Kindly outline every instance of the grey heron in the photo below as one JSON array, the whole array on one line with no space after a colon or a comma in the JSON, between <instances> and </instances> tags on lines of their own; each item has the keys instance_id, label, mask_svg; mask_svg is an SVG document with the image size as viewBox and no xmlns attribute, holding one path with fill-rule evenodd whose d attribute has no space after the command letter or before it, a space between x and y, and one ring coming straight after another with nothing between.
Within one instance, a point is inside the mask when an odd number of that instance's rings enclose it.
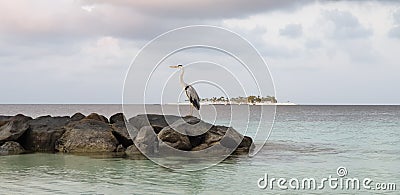
<instances>
[{"instance_id":1,"label":"grey heron","mask_svg":"<svg viewBox=\"0 0 400 195\"><path fill-rule=\"evenodd\" d=\"M200 110L200 100L198 95L195 89L190 85L184 82L183 77L184 73L184 69L183 65L178 65L176 66L170 66L170 68L176 68L180 69L180 82L182 86L185 91L185 93L189 100L191 105L190 108L190 115L194 114L193 113L193 108L191 107L195 107L198 110Z\"/></svg>"}]
</instances>

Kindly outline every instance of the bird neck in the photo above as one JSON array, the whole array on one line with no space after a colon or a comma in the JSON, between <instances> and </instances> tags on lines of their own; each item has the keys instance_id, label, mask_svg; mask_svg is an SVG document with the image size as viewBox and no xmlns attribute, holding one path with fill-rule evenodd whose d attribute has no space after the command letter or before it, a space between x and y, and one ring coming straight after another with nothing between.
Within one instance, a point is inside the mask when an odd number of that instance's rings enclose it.
<instances>
[{"instance_id":1,"label":"bird neck","mask_svg":"<svg viewBox=\"0 0 400 195\"><path fill-rule=\"evenodd\" d=\"M184 72L184 68L181 68L180 78L180 82L183 88L185 88L185 87L189 85L185 83L183 79Z\"/></svg>"}]
</instances>

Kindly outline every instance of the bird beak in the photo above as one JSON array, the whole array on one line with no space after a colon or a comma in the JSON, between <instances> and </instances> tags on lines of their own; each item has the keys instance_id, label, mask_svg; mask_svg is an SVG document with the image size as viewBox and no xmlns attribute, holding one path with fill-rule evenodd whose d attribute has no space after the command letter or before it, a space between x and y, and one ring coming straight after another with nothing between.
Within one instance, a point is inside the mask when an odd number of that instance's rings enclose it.
<instances>
[{"instance_id":1,"label":"bird beak","mask_svg":"<svg viewBox=\"0 0 400 195\"><path fill-rule=\"evenodd\" d=\"M178 66L168 66L171 68L178 68Z\"/></svg>"}]
</instances>

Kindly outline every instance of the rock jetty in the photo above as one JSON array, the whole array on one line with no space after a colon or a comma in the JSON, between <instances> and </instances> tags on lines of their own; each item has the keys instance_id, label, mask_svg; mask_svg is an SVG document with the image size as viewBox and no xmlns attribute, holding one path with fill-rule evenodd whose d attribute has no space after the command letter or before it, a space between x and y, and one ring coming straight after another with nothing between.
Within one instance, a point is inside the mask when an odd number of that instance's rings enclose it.
<instances>
[{"instance_id":1,"label":"rock jetty","mask_svg":"<svg viewBox=\"0 0 400 195\"><path fill-rule=\"evenodd\" d=\"M233 154L247 154L254 147L252 139L239 133L231 127L213 125L191 116L183 117L171 115L144 114L133 117L127 120L122 113L118 113L110 117L110 119L96 113L86 116L80 113L77 113L71 116L42 116L34 118L20 114L13 116L0 116L0 155L21 154L25 153L42 152L81 153L117 153L129 156L140 155L145 152L150 154L156 152L163 152L166 146L183 151L198 151L206 149L216 145L222 148L233 149ZM126 120L129 127L129 133L126 124Z\"/></svg>"}]
</instances>

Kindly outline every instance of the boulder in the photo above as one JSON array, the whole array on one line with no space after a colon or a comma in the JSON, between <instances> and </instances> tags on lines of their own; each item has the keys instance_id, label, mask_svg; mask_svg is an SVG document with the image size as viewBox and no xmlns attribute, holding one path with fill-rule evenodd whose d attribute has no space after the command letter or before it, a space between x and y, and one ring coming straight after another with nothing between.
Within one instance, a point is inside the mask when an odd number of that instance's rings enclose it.
<instances>
[{"instance_id":1,"label":"boulder","mask_svg":"<svg viewBox=\"0 0 400 195\"><path fill-rule=\"evenodd\" d=\"M213 126L214 125L205 122L195 117L191 116L187 116L177 120L172 124L171 123L170 128L182 134L187 135L186 137L188 137L191 145L191 147L195 147L203 143L204 143L205 139L206 132L208 132ZM184 141L186 140L181 140Z\"/></svg>"},{"instance_id":2,"label":"boulder","mask_svg":"<svg viewBox=\"0 0 400 195\"><path fill-rule=\"evenodd\" d=\"M129 124L133 125L136 129L140 129L143 127L148 126L152 126L154 130L154 131L157 135L162 129L170 124L171 124L180 119L181 119L181 117L172 115L167 115L147 114L141 114L136 116L129 119Z\"/></svg>"},{"instance_id":3,"label":"boulder","mask_svg":"<svg viewBox=\"0 0 400 195\"><path fill-rule=\"evenodd\" d=\"M113 124L119 122L125 122L125 118L123 114L124 113L117 113L113 115L110 117L110 124Z\"/></svg>"},{"instance_id":4,"label":"boulder","mask_svg":"<svg viewBox=\"0 0 400 195\"><path fill-rule=\"evenodd\" d=\"M192 147L188 136L180 133L176 131L172 128L168 126L168 127L163 128L159 133L157 138L166 144L176 149L181 150L189 151Z\"/></svg>"},{"instance_id":5,"label":"boulder","mask_svg":"<svg viewBox=\"0 0 400 195\"><path fill-rule=\"evenodd\" d=\"M112 132L118 141L126 148L133 144L130 134L129 134L124 121L117 121L111 125L112 129L113 129ZM133 126L134 130L131 129L131 131L134 131L133 136L135 137L137 133L137 131Z\"/></svg>"},{"instance_id":6,"label":"boulder","mask_svg":"<svg viewBox=\"0 0 400 195\"><path fill-rule=\"evenodd\" d=\"M67 153L76 153L107 152L111 152L115 151L118 145L118 141L114 136L112 132L113 130L108 123L101 121L93 119L86 119L74 122L73 122L66 126L65 127L66 130L62 137L56 141L55 148L57 151Z\"/></svg>"},{"instance_id":7,"label":"boulder","mask_svg":"<svg viewBox=\"0 0 400 195\"><path fill-rule=\"evenodd\" d=\"M90 119L100 121L106 123L108 123L108 120L105 116L97 114L98 113L91 113L91 114L87 116L84 118L82 119Z\"/></svg>"},{"instance_id":8,"label":"boulder","mask_svg":"<svg viewBox=\"0 0 400 195\"><path fill-rule=\"evenodd\" d=\"M13 141L8 141L1 145L0 148L0 155L20 154L25 152L24 148L17 142Z\"/></svg>"},{"instance_id":9,"label":"boulder","mask_svg":"<svg viewBox=\"0 0 400 195\"><path fill-rule=\"evenodd\" d=\"M8 116L0 115L0 127L8 122L9 120L12 116Z\"/></svg>"},{"instance_id":10,"label":"boulder","mask_svg":"<svg viewBox=\"0 0 400 195\"><path fill-rule=\"evenodd\" d=\"M129 146L125 151L125 153L127 156L131 156L142 155L142 154L135 145L133 145Z\"/></svg>"},{"instance_id":11,"label":"boulder","mask_svg":"<svg viewBox=\"0 0 400 195\"><path fill-rule=\"evenodd\" d=\"M244 136L243 140L241 142L238 147L235 151L234 154L247 154L255 148L254 144L253 143L252 138L248 137L249 136Z\"/></svg>"},{"instance_id":12,"label":"boulder","mask_svg":"<svg viewBox=\"0 0 400 195\"><path fill-rule=\"evenodd\" d=\"M85 114L84 116L83 114L78 112L79 113L74 113L76 114L72 115L70 120L73 121L77 121L81 120L85 118Z\"/></svg>"},{"instance_id":13,"label":"boulder","mask_svg":"<svg viewBox=\"0 0 400 195\"><path fill-rule=\"evenodd\" d=\"M64 126L70 122L70 118L66 116L62 117L41 116L33 120L29 121L29 128L24 135L20 138L20 142L25 149L30 151L53 152L55 149L55 142L62 136L65 130Z\"/></svg>"},{"instance_id":14,"label":"boulder","mask_svg":"<svg viewBox=\"0 0 400 195\"><path fill-rule=\"evenodd\" d=\"M0 127L0 144L2 144L6 142L7 141L16 141L19 137L25 133L25 132L29 127L28 123L32 118L20 114L9 118L7 122Z\"/></svg>"},{"instance_id":15,"label":"boulder","mask_svg":"<svg viewBox=\"0 0 400 195\"><path fill-rule=\"evenodd\" d=\"M142 153L147 154L153 154L158 151L158 141L157 136L151 126L143 126L138 132L136 137L134 141L134 143L136 146Z\"/></svg>"},{"instance_id":16,"label":"boulder","mask_svg":"<svg viewBox=\"0 0 400 195\"><path fill-rule=\"evenodd\" d=\"M146 114L148 115L138 115L130 119L129 120L129 124L138 128L145 126L149 126L153 127L154 132L157 136L159 140L159 148L160 153L166 152L164 153L174 152L169 147L185 151L199 151L215 146L214 149L220 151L209 151L212 152L226 154L227 151L235 151L234 154L247 154L254 146L250 137L244 136L231 127L213 125L205 122L195 117L191 116L182 117L170 115Z\"/></svg>"}]
</instances>

